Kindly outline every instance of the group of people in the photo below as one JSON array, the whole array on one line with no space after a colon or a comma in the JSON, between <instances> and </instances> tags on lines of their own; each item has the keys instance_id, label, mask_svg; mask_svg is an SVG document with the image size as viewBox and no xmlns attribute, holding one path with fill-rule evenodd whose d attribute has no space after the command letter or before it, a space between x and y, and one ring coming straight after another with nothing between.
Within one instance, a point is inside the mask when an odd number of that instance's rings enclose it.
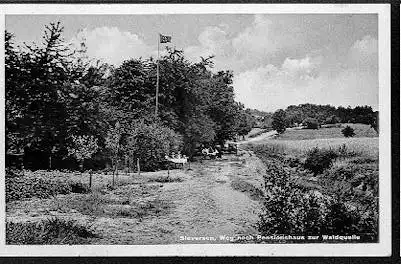
<instances>
[{"instance_id":1,"label":"group of people","mask_svg":"<svg viewBox=\"0 0 401 264\"><path fill-rule=\"evenodd\" d=\"M209 157L213 159L214 158L222 158L222 153L221 149L210 146L208 147L206 147L202 148L202 153L204 158Z\"/></svg>"},{"instance_id":2,"label":"group of people","mask_svg":"<svg viewBox=\"0 0 401 264\"><path fill-rule=\"evenodd\" d=\"M186 155L182 155L181 152L182 151L178 151L178 153L172 152L170 158L173 159L184 159L188 157Z\"/></svg>"}]
</instances>

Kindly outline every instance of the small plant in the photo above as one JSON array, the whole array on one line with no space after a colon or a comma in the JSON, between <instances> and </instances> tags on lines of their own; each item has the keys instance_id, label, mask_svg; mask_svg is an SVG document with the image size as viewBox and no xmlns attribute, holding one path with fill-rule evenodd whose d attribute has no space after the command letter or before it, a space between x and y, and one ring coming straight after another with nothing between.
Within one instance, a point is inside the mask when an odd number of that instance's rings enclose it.
<instances>
[{"instance_id":1,"label":"small plant","mask_svg":"<svg viewBox=\"0 0 401 264\"><path fill-rule=\"evenodd\" d=\"M74 136L73 134L72 139L73 143L73 147L68 147L68 152L70 156L72 156L77 159L80 163L80 170L83 171L83 166L84 162L86 159L90 159L98 150L99 149L98 142L97 138L96 138L92 136Z\"/></svg>"},{"instance_id":2,"label":"small plant","mask_svg":"<svg viewBox=\"0 0 401 264\"><path fill-rule=\"evenodd\" d=\"M341 131L345 138L346 137L353 137L355 135L354 130L354 129L349 126L346 126L345 128L341 130Z\"/></svg>"},{"instance_id":3,"label":"small plant","mask_svg":"<svg viewBox=\"0 0 401 264\"><path fill-rule=\"evenodd\" d=\"M334 151L330 149L320 149L316 147L311 150L307 152L306 159L304 165L305 169L307 169L311 171L316 175L321 173L327 169L332 165L332 161L338 156L335 151Z\"/></svg>"}]
</instances>

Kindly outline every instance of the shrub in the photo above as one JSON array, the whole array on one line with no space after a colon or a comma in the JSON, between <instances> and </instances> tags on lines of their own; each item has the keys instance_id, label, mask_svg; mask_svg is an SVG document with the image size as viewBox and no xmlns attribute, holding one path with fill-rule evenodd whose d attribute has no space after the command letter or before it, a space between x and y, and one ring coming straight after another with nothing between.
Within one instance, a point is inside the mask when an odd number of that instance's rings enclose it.
<instances>
[{"instance_id":1,"label":"shrub","mask_svg":"<svg viewBox=\"0 0 401 264\"><path fill-rule=\"evenodd\" d=\"M304 164L304 168L309 170L311 171L316 175L321 173L332 165L332 161L337 157L337 153L330 149L320 149L316 147L311 150L307 152L306 156L307 156Z\"/></svg>"},{"instance_id":2,"label":"shrub","mask_svg":"<svg viewBox=\"0 0 401 264\"><path fill-rule=\"evenodd\" d=\"M351 206L338 197L328 197L316 191L304 191L298 188L293 184L282 168L276 167L279 171L275 176L279 178L265 189L268 191L264 201L264 206L259 216L259 220L257 224L258 231L263 235L281 234L302 235L337 235L335 234L347 235L358 234L362 236L361 242L366 241L373 241L377 240L378 220L377 205L367 208Z\"/></svg>"},{"instance_id":3,"label":"shrub","mask_svg":"<svg viewBox=\"0 0 401 264\"><path fill-rule=\"evenodd\" d=\"M16 223L12 222L6 222L6 244L18 244L16 245L25 244L86 244L89 238L98 237L91 228L87 226L81 225L72 220L66 220L58 218L51 218L49 219L41 221L37 223L27 222Z\"/></svg>"},{"instance_id":4,"label":"shrub","mask_svg":"<svg viewBox=\"0 0 401 264\"><path fill-rule=\"evenodd\" d=\"M345 128L341 130L341 131L345 138L346 137L353 137L355 135L354 130L354 129L349 126L346 126Z\"/></svg>"},{"instance_id":5,"label":"shrub","mask_svg":"<svg viewBox=\"0 0 401 264\"><path fill-rule=\"evenodd\" d=\"M10 178L6 173L6 178L5 182L6 188L6 201L9 201L25 199L36 197L38 198L45 199L58 194L67 194L71 192L71 186L63 181L39 178L27 177L17 177L14 175L10 175Z\"/></svg>"},{"instance_id":6,"label":"shrub","mask_svg":"<svg viewBox=\"0 0 401 264\"><path fill-rule=\"evenodd\" d=\"M88 185L81 182L70 182L69 184L71 188L71 192L76 193L90 193L91 191L91 190Z\"/></svg>"},{"instance_id":7,"label":"shrub","mask_svg":"<svg viewBox=\"0 0 401 264\"><path fill-rule=\"evenodd\" d=\"M313 118L306 118L303 122L303 126L307 129L318 129L319 127L319 121L318 123L317 119Z\"/></svg>"}]
</instances>

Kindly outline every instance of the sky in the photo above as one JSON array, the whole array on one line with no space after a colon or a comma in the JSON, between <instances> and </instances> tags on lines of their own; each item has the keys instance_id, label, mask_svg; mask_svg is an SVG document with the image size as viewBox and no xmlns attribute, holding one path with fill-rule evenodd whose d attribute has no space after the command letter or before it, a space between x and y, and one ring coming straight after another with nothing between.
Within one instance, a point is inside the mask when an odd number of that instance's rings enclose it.
<instances>
[{"instance_id":1,"label":"sky","mask_svg":"<svg viewBox=\"0 0 401 264\"><path fill-rule=\"evenodd\" d=\"M236 98L247 107L267 111L274 111L295 104L310 103L343 106L369 105L378 110L379 87L378 74L378 22L376 14L270 14L263 15L241 14L216 14L192 15L21 15L6 16L6 30L15 34L17 44L23 43L40 42L46 24L59 21L65 26L64 37L66 41L75 43L85 38L89 58L99 59L117 66L123 61L132 58L157 56L158 33L172 36L172 42L167 45L183 50L186 57L193 62L199 61L201 56L215 55L213 71L224 70L232 70L234 74L233 84ZM165 44L160 44L163 51Z\"/></svg>"}]
</instances>

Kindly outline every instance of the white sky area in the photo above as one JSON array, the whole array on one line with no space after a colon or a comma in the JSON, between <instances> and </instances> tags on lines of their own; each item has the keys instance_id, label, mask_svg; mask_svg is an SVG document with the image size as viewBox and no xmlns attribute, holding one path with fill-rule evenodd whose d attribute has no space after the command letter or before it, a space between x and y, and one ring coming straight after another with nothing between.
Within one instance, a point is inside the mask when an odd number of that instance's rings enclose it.
<instances>
[{"instance_id":1,"label":"white sky area","mask_svg":"<svg viewBox=\"0 0 401 264\"><path fill-rule=\"evenodd\" d=\"M377 15L365 14L318 15L314 14L276 14L272 15L118 15L112 16L98 15L42 16L34 15L6 16L6 29L15 34L17 44L24 42L40 42L45 25L53 21L61 21L65 28L65 39L72 42L85 38L90 58L99 59L117 66L123 61L132 58L157 56L158 33L172 36L172 43L167 45L183 50L186 57L195 63L202 56L215 55L215 70L233 70L236 99L247 107L268 111L274 111L289 105L307 103L339 105L346 106L369 105L378 110L378 32ZM166 46L161 43L161 50Z\"/></svg>"}]
</instances>

